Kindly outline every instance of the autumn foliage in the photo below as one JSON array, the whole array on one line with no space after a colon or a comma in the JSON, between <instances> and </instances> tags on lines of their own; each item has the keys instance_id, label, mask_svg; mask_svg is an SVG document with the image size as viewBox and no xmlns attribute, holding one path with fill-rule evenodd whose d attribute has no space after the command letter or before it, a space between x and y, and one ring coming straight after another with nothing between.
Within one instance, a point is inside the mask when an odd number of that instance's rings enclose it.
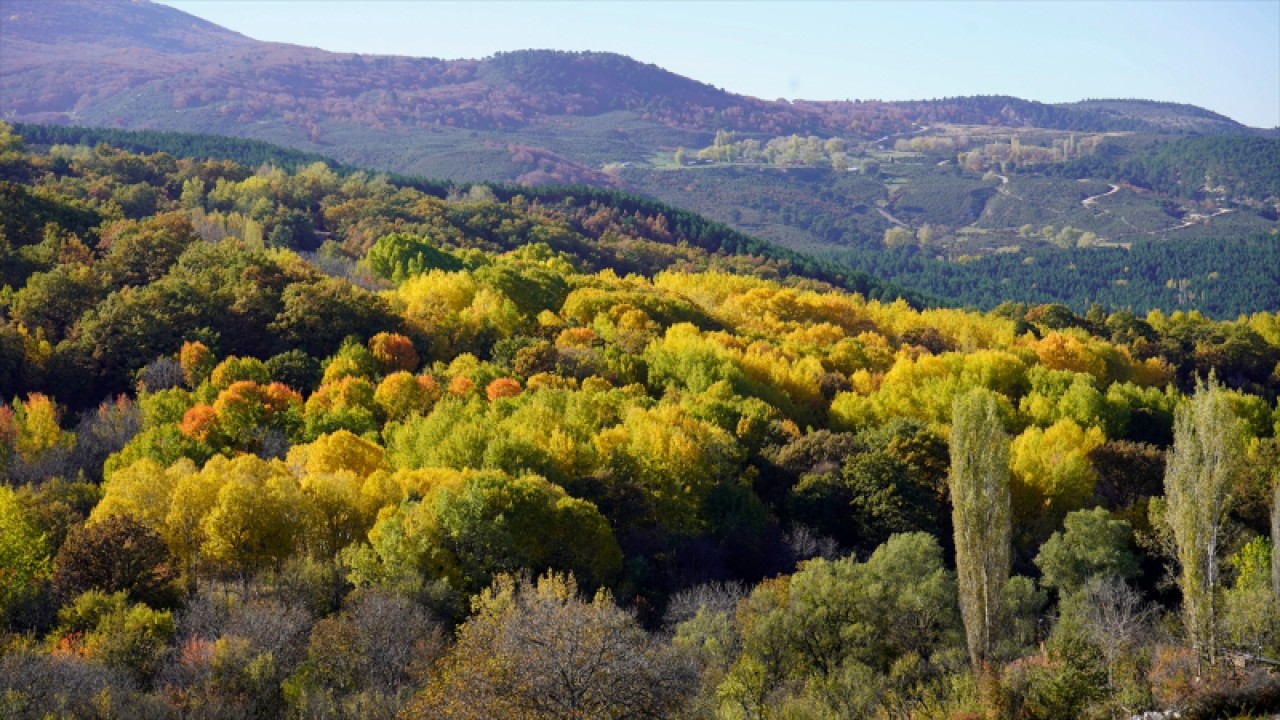
<instances>
[{"instance_id":1,"label":"autumn foliage","mask_svg":"<svg viewBox=\"0 0 1280 720\"><path fill-rule=\"evenodd\" d=\"M866 298L778 259L702 247L691 227L659 214L522 197L445 199L385 180L311 165L296 172L87 148L22 153L9 151L40 184L0 189L43 229L8 222L0 272L16 293L70 263L90 281L42 343L0 303L0 618L10 636L0 657L0 703L59 697L71 715L166 715L216 707L235 717L960 717L1001 701L1053 718L1191 702L1187 654L1168 626L1156 634L1148 602L1174 610L1157 569L1195 528L1170 527L1164 479L1200 477L1185 451L1191 399L1210 392L1239 457L1222 481L1220 572L1205 584L1218 637L1273 653L1280 638L1266 563L1274 499L1280 323L1272 313L1219 321L1198 314L1007 307L989 314ZM169 260L131 263L92 241L107 218L114 242L168 247L180 222L121 219L111 192L129 178L157 189L155 212L186 218L193 232ZM388 277L367 275L369 249L396 233L431 244L432 267ZM1227 670L1220 649L1204 643L1205 674L1263 698L1273 680ZM321 253L269 242L304 220L330 237Z\"/></svg>"}]
</instances>

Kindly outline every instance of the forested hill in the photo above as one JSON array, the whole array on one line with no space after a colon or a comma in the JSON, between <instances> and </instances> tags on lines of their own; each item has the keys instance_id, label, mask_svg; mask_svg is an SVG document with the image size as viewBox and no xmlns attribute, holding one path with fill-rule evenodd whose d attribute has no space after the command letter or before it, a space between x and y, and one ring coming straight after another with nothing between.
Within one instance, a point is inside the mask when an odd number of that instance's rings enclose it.
<instances>
[{"instance_id":1,"label":"forested hill","mask_svg":"<svg viewBox=\"0 0 1280 720\"><path fill-rule=\"evenodd\" d=\"M1138 241L1128 248L1030 248L1022 252L964 258L959 262L941 260L923 248L825 249L816 259L770 244L690 212L624 192L583 186L523 186L484 182L475 192L488 193L505 203L520 195L556 207L598 203L621 215L661 216L677 238L713 252L751 256L778 263L782 273L800 274L876 298L901 297L916 305L943 303L990 309L1002 302L1061 303L1083 313L1093 304L1132 311L1195 309L1214 317L1227 318L1280 306L1280 247L1273 234L1241 232L1236 237ZM1208 177L1238 197L1266 197L1277 194L1274 159L1280 145L1265 139L1217 136L1188 138L1135 151L1106 151L1050 169L1067 177L1089 174L1153 186L1176 197L1184 186L1188 197L1199 197L1204 191L1182 181L1188 177ZM325 157L257 141L204 134L86 128L18 123L14 131L44 153L57 144L91 148L101 143L139 153L160 153L193 160L224 160L255 169L265 165L296 172L321 161L340 177L368 172ZM388 174L390 183L442 199L471 193L474 185Z\"/></svg>"},{"instance_id":2,"label":"forested hill","mask_svg":"<svg viewBox=\"0 0 1280 720\"><path fill-rule=\"evenodd\" d=\"M348 174L355 169L332 158L256 140L226 136L167 131L136 130L22 123L12 123L10 132L23 138L26 147L46 149L55 145L78 145L92 147L101 144L139 154L165 153L180 158L232 161L240 165L256 167L265 164L288 170L295 170L317 162L324 163L339 173ZM452 184L442 182L441 186L446 189Z\"/></svg>"},{"instance_id":3,"label":"forested hill","mask_svg":"<svg viewBox=\"0 0 1280 720\"><path fill-rule=\"evenodd\" d=\"M736 256L747 265L757 262L783 277L793 275L810 278L879 299L901 298L915 305L940 302L936 299L880 280L868 274L828 261L818 260L750 236L686 210L622 192L587 186L547 186L529 187L496 183L472 185L392 174L377 175L395 186L411 189L436 198L476 196L493 197L508 203L518 197L578 211L584 206L605 207L613 214L658 222L668 230L656 238L657 242L686 244L712 254ZM313 153L306 153L257 141L212 135L153 131L139 131L18 124L13 135L48 150L56 146L64 156L74 144L83 150L103 144L140 153L159 153L189 160L222 160L238 164L237 175L262 166L298 171L320 163L341 178L357 173L366 178L368 172ZM640 266L619 259L612 267L621 272L654 272L655 265ZM323 227L323 220L313 214L311 227ZM598 229L579 228L597 240ZM304 234L313 240L319 236L308 230ZM22 160L15 160L14 167L23 168ZM12 171L21 177L22 169Z\"/></svg>"},{"instance_id":4,"label":"forested hill","mask_svg":"<svg viewBox=\"0 0 1280 720\"><path fill-rule=\"evenodd\" d=\"M1077 178L1104 178L1126 182L1176 198L1201 199L1220 196L1250 200L1261 205L1271 198L1280 198L1280 141L1261 137L1212 135L1187 137L1135 151L1127 150L1116 145L1105 145L1095 154L1045 169L1053 174ZM1269 207L1269 214L1274 221L1275 207Z\"/></svg>"},{"instance_id":5,"label":"forested hill","mask_svg":"<svg viewBox=\"0 0 1280 720\"><path fill-rule=\"evenodd\" d=\"M363 172L341 174L318 162L294 170L64 144L33 154L0 124L0 717L307 718L436 720L707 717L978 718L994 708L1026 707L1025 720L1105 716L1171 707L1190 720L1275 711L1280 677L1226 660L1280 652L1269 535L1279 463L1280 315L1266 311L1223 322L1192 312L1135 314L1009 303L988 314L867 299L808 276L782 256L732 254L741 237L647 202L580 189L455 188L442 197ZM1168 573L1214 531L1222 574ZM1177 619L1217 598L1215 617Z\"/></svg>"},{"instance_id":6,"label":"forested hill","mask_svg":"<svg viewBox=\"0 0 1280 720\"><path fill-rule=\"evenodd\" d=\"M1063 104L1059 107L1098 114L1118 121L1138 121L1150 127L1158 127L1169 131L1205 134L1248 134L1250 129L1231 119L1220 114L1188 104L1136 99L1095 99Z\"/></svg>"},{"instance_id":7,"label":"forested hill","mask_svg":"<svg viewBox=\"0 0 1280 720\"><path fill-rule=\"evenodd\" d=\"M711 132L722 129L779 134L819 132L860 134L868 138L906 131L921 123L970 123L1096 131L1117 130L1252 132L1236 123L1196 108L1161 105L1159 112L1134 111L1131 103L1052 105L1006 97L955 98L920 102L860 102L771 101L736 95L617 54L597 52L518 51L476 61L345 54L253 40L168 7L141 0L104 0L88 3L14 1L7 4L0 58L3 87L0 109L8 119L142 128L187 129L227 133L246 132L245 123L279 122L314 142L335 131L329 123L347 123L371 129L445 127L513 130L552 116L595 116L612 111L629 111L649 122Z\"/></svg>"}]
</instances>

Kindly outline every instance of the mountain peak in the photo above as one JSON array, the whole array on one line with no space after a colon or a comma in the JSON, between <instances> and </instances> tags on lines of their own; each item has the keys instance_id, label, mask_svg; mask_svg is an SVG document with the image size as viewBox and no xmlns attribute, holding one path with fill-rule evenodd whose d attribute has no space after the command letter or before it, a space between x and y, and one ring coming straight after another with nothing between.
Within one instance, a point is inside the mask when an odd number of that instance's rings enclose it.
<instances>
[{"instance_id":1,"label":"mountain peak","mask_svg":"<svg viewBox=\"0 0 1280 720\"><path fill-rule=\"evenodd\" d=\"M51 46L80 45L116 48L143 49L172 54L194 54L250 45L256 41L245 36L173 8L145 0L6 0L1 20L3 24L5 44L13 42Z\"/></svg>"}]
</instances>

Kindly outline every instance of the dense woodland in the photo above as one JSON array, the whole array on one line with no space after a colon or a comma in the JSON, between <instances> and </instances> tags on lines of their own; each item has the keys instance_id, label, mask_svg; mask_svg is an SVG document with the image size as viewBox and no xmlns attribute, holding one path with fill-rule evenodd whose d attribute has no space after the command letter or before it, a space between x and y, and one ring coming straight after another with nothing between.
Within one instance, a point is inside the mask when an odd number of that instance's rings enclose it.
<instances>
[{"instance_id":1,"label":"dense woodland","mask_svg":"<svg viewBox=\"0 0 1280 720\"><path fill-rule=\"evenodd\" d=\"M1220 321L1194 311L1140 313L1007 303L986 314L876 295L890 291L661 205L605 191L419 185L311 162L289 168L57 143L38 154L0 125L0 569L0 713L6 717L593 718L1099 718L1175 708L1186 718L1246 715L1280 708L1280 682L1257 659L1280 657L1280 407L1280 314L1263 312Z\"/></svg>"},{"instance_id":2,"label":"dense woodland","mask_svg":"<svg viewBox=\"0 0 1280 720\"><path fill-rule=\"evenodd\" d=\"M1212 317L1234 317L1261 308L1280 307L1280 240L1267 233L1237 240L1210 239L1135 242L1130 248L1045 248L1022 253L965 258L960 262L944 261L915 246L900 249L832 251L830 257L875 275L894 278L898 283L965 306L989 308L1005 299L1057 302L1085 313L1093 303L1132 310L1193 308Z\"/></svg>"}]
</instances>

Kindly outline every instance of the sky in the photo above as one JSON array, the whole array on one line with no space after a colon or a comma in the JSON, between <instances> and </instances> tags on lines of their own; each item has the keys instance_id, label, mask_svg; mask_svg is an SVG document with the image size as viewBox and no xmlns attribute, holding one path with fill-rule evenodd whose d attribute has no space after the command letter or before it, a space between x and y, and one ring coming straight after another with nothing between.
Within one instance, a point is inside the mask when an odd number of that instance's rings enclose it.
<instances>
[{"instance_id":1,"label":"sky","mask_svg":"<svg viewBox=\"0 0 1280 720\"><path fill-rule=\"evenodd\" d=\"M674 0L473 1L364 0L162 0L166 4L254 38L312 46L334 51L447 58L482 58L496 52L532 48L618 52L733 92L769 99L920 99L981 94L1000 94L1047 102L1067 102L1089 98L1140 98L1196 104L1255 127L1280 127L1280 0L994 1L935 0L786 2L752 1L678 2Z\"/></svg>"}]
</instances>

